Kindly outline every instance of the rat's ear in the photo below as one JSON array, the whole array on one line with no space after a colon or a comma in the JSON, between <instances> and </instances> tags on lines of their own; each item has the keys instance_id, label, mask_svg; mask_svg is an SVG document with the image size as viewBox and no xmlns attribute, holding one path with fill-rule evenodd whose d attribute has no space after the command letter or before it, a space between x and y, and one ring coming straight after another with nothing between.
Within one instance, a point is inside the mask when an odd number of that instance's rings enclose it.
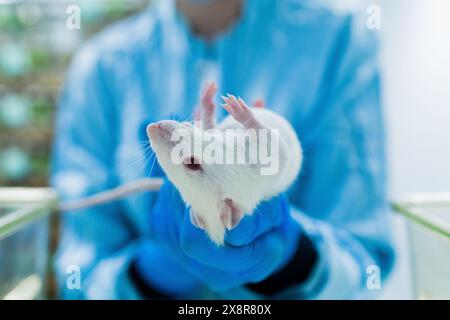
<instances>
[{"instance_id":1,"label":"rat's ear","mask_svg":"<svg viewBox=\"0 0 450 320\"><path fill-rule=\"evenodd\" d=\"M223 206L221 212L221 220L225 227L229 230L233 229L240 222L244 215L244 212L242 208L232 200L227 198L223 202Z\"/></svg>"},{"instance_id":2,"label":"rat's ear","mask_svg":"<svg viewBox=\"0 0 450 320\"><path fill-rule=\"evenodd\" d=\"M265 108L265 101L262 99L258 99L253 103L253 107L256 108Z\"/></svg>"}]
</instances>

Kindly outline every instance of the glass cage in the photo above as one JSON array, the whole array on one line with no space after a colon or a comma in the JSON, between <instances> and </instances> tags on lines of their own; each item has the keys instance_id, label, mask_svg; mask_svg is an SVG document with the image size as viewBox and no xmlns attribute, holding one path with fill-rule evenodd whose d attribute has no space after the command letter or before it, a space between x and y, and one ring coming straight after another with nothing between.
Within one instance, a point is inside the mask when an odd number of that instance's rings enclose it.
<instances>
[{"instance_id":1,"label":"glass cage","mask_svg":"<svg viewBox=\"0 0 450 320\"><path fill-rule=\"evenodd\" d=\"M0 188L0 299L46 299L46 288L50 257L50 244L49 240L50 230L50 213L54 211L56 203L56 195L51 189L43 188Z\"/></svg>"},{"instance_id":2,"label":"glass cage","mask_svg":"<svg viewBox=\"0 0 450 320\"><path fill-rule=\"evenodd\" d=\"M407 197L393 204L394 210L404 216L408 222L409 234L409 240L411 253L413 282L415 298L420 299L450 299L450 193L434 193L432 194L419 194Z\"/></svg>"},{"instance_id":3,"label":"glass cage","mask_svg":"<svg viewBox=\"0 0 450 320\"><path fill-rule=\"evenodd\" d=\"M51 188L0 188L0 299L47 299L50 265L52 254L50 243L51 228L50 219L51 213L56 211L57 199L56 193ZM393 203L393 209L407 220L409 232L414 285L416 298L423 299L450 299L450 193L447 194L426 194L410 196Z\"/></svg>"}]
</instances>

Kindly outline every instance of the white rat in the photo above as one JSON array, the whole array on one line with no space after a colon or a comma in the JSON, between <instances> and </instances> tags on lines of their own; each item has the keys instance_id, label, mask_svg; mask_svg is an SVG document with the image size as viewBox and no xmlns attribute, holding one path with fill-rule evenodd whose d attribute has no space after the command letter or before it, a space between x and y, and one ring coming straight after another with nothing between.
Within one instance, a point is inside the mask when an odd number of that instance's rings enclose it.
<instances>
[{"instance_id":1,"label":"white rat","mask_svg":"<svg viewBox=\"0 0 450 320\"><path fill-rule=\"evenodd\" d=\"M219 124L215 125L215 106L213 99L217 89L216 84L210 84L203 92L201 100L201 116L202 126L201 131L190 123L166 120L151 124L146 128L151 145L156 154L158 161L169 179L178 189L183 199L191 208L191 220L194 225L205 230L212 241L218 245L223 245L225 232L235 227L245 214L251 214L260 202L271 198L285 191L294 182L300 171L302 160L302 150L298 137L289 122L279 115L260 106L249 108L243 100L234 96L222 97L224 101L223 107L231 114ZM270 157L278 157L279 165L277 171L270 175L262 174L263 165L259 163L209 163L202 161L206 147L204 143L200 143L200 148L194 148L179 162L174 161L172 151L184 141L173 139L173 135L176 130L183 130L191 133L195 145L204 140L214 141L215 147L223 148L223 153L235 152L237 157L243 156L246 160L255 149L261 150L263 143L274 143L276 137L279 146L274 151L267 145L265 150L270 150ZM221 133L232 130L242 135L245 129L258 131L265 128L269 138L264 140L259 136L235 140L236 144L228 149L228 141ZM198 137L198 132L202 132L202 137Z\"/></svg>"}]
</instances>

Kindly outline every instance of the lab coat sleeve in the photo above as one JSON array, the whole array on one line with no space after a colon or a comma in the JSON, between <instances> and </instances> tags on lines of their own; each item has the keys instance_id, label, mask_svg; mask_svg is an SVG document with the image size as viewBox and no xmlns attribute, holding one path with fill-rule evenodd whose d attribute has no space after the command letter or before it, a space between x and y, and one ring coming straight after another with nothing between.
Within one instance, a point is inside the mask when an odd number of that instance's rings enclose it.
<instances>
[{"instance_id":1,"label":"lab coat sleeve","mask_svg":"<svg viewBox=\"0 0 450 320\"><path fill-rule=\"evenodd\" d=\"M307 281L282 293L280 297L315 299L328 299L368 298L381 289L394 261L394 252L390 241L389 222L389 209L386 193L386 174L383 124L380 103L380 78L377 60L377 43L370 31L356 32L354 25L361 22L349 17L343 26L329 59L330 65L324 77L322 95L317 97L316 109L309 116L308 138L304 141L305 153L304 167L299 182L291 193L292 213L314 244L318 254L318 259Z\"/></svg>"},{"instance_id":2,"label":"lab coat sleeve","mask_svg":"<svg viewBox=\"0 0 450 320\"><path fill-rule=\"evenodd\" d=\"M61 200L75 199L118 185L114 167L114 148L117 130L112 93L108 91L108 78L105 65L100 58L96 48L91 44L82 49L73 62L61 96L57 118L57 124L53 154L52 175L52 185L58 190ZM61 214L60 242L56 260L56 274L60 297L68 299L132 299L140 297L127 272L129 263L142 243L136 236L118 202L93 208Z\"/></svg>"}]
</instances>

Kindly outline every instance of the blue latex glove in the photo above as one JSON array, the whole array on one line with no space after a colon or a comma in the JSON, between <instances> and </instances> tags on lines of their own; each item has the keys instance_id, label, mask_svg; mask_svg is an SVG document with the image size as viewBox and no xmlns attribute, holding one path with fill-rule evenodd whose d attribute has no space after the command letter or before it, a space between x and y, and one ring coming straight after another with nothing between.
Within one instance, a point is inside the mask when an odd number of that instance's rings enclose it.
<instances>
[{"instance_id":1,"label":"blue latex glove","mask_svg":"<svg viewBox=\"0 0 450 320\"><path fill-rule=\"evenodd\" d=\"M160 298L164 296L172 298L196 298L195 293L200 291L202 283L197 278L185 268L183 262L178 259L177 255L174 255L163 246L156 242L152 241L146 241L141 246L135 261L135 269L140 275L140 279L144 281L147 285L159 294L156 298ZM151 292L148 298L154 298L156 293Z\"/></svg>"},{"instance_id":2,"label":"blue latex glove","mask_svg":"<svg viewBox=\"0 0 450 320\"><path fill-rule=\"evenodd\" d=\"M168 249L189 271L209 287L216 291L229 289L247 284L261 281L286 263L296 250L301 229L297 222L291 217L287 200L285 195L281 195L259 205L251 216L245 216L236 228L226 233L224 246L220 247L211 242L204 231L195 227L191 222L189 216L189 209L184 203L175 187L167 181L160 191L157 202L150 215L150 227L157 242ZM151 267L146 271L152 273ZM172 278L178 275L171 273Z\"/></svg>"}]
</instances>

